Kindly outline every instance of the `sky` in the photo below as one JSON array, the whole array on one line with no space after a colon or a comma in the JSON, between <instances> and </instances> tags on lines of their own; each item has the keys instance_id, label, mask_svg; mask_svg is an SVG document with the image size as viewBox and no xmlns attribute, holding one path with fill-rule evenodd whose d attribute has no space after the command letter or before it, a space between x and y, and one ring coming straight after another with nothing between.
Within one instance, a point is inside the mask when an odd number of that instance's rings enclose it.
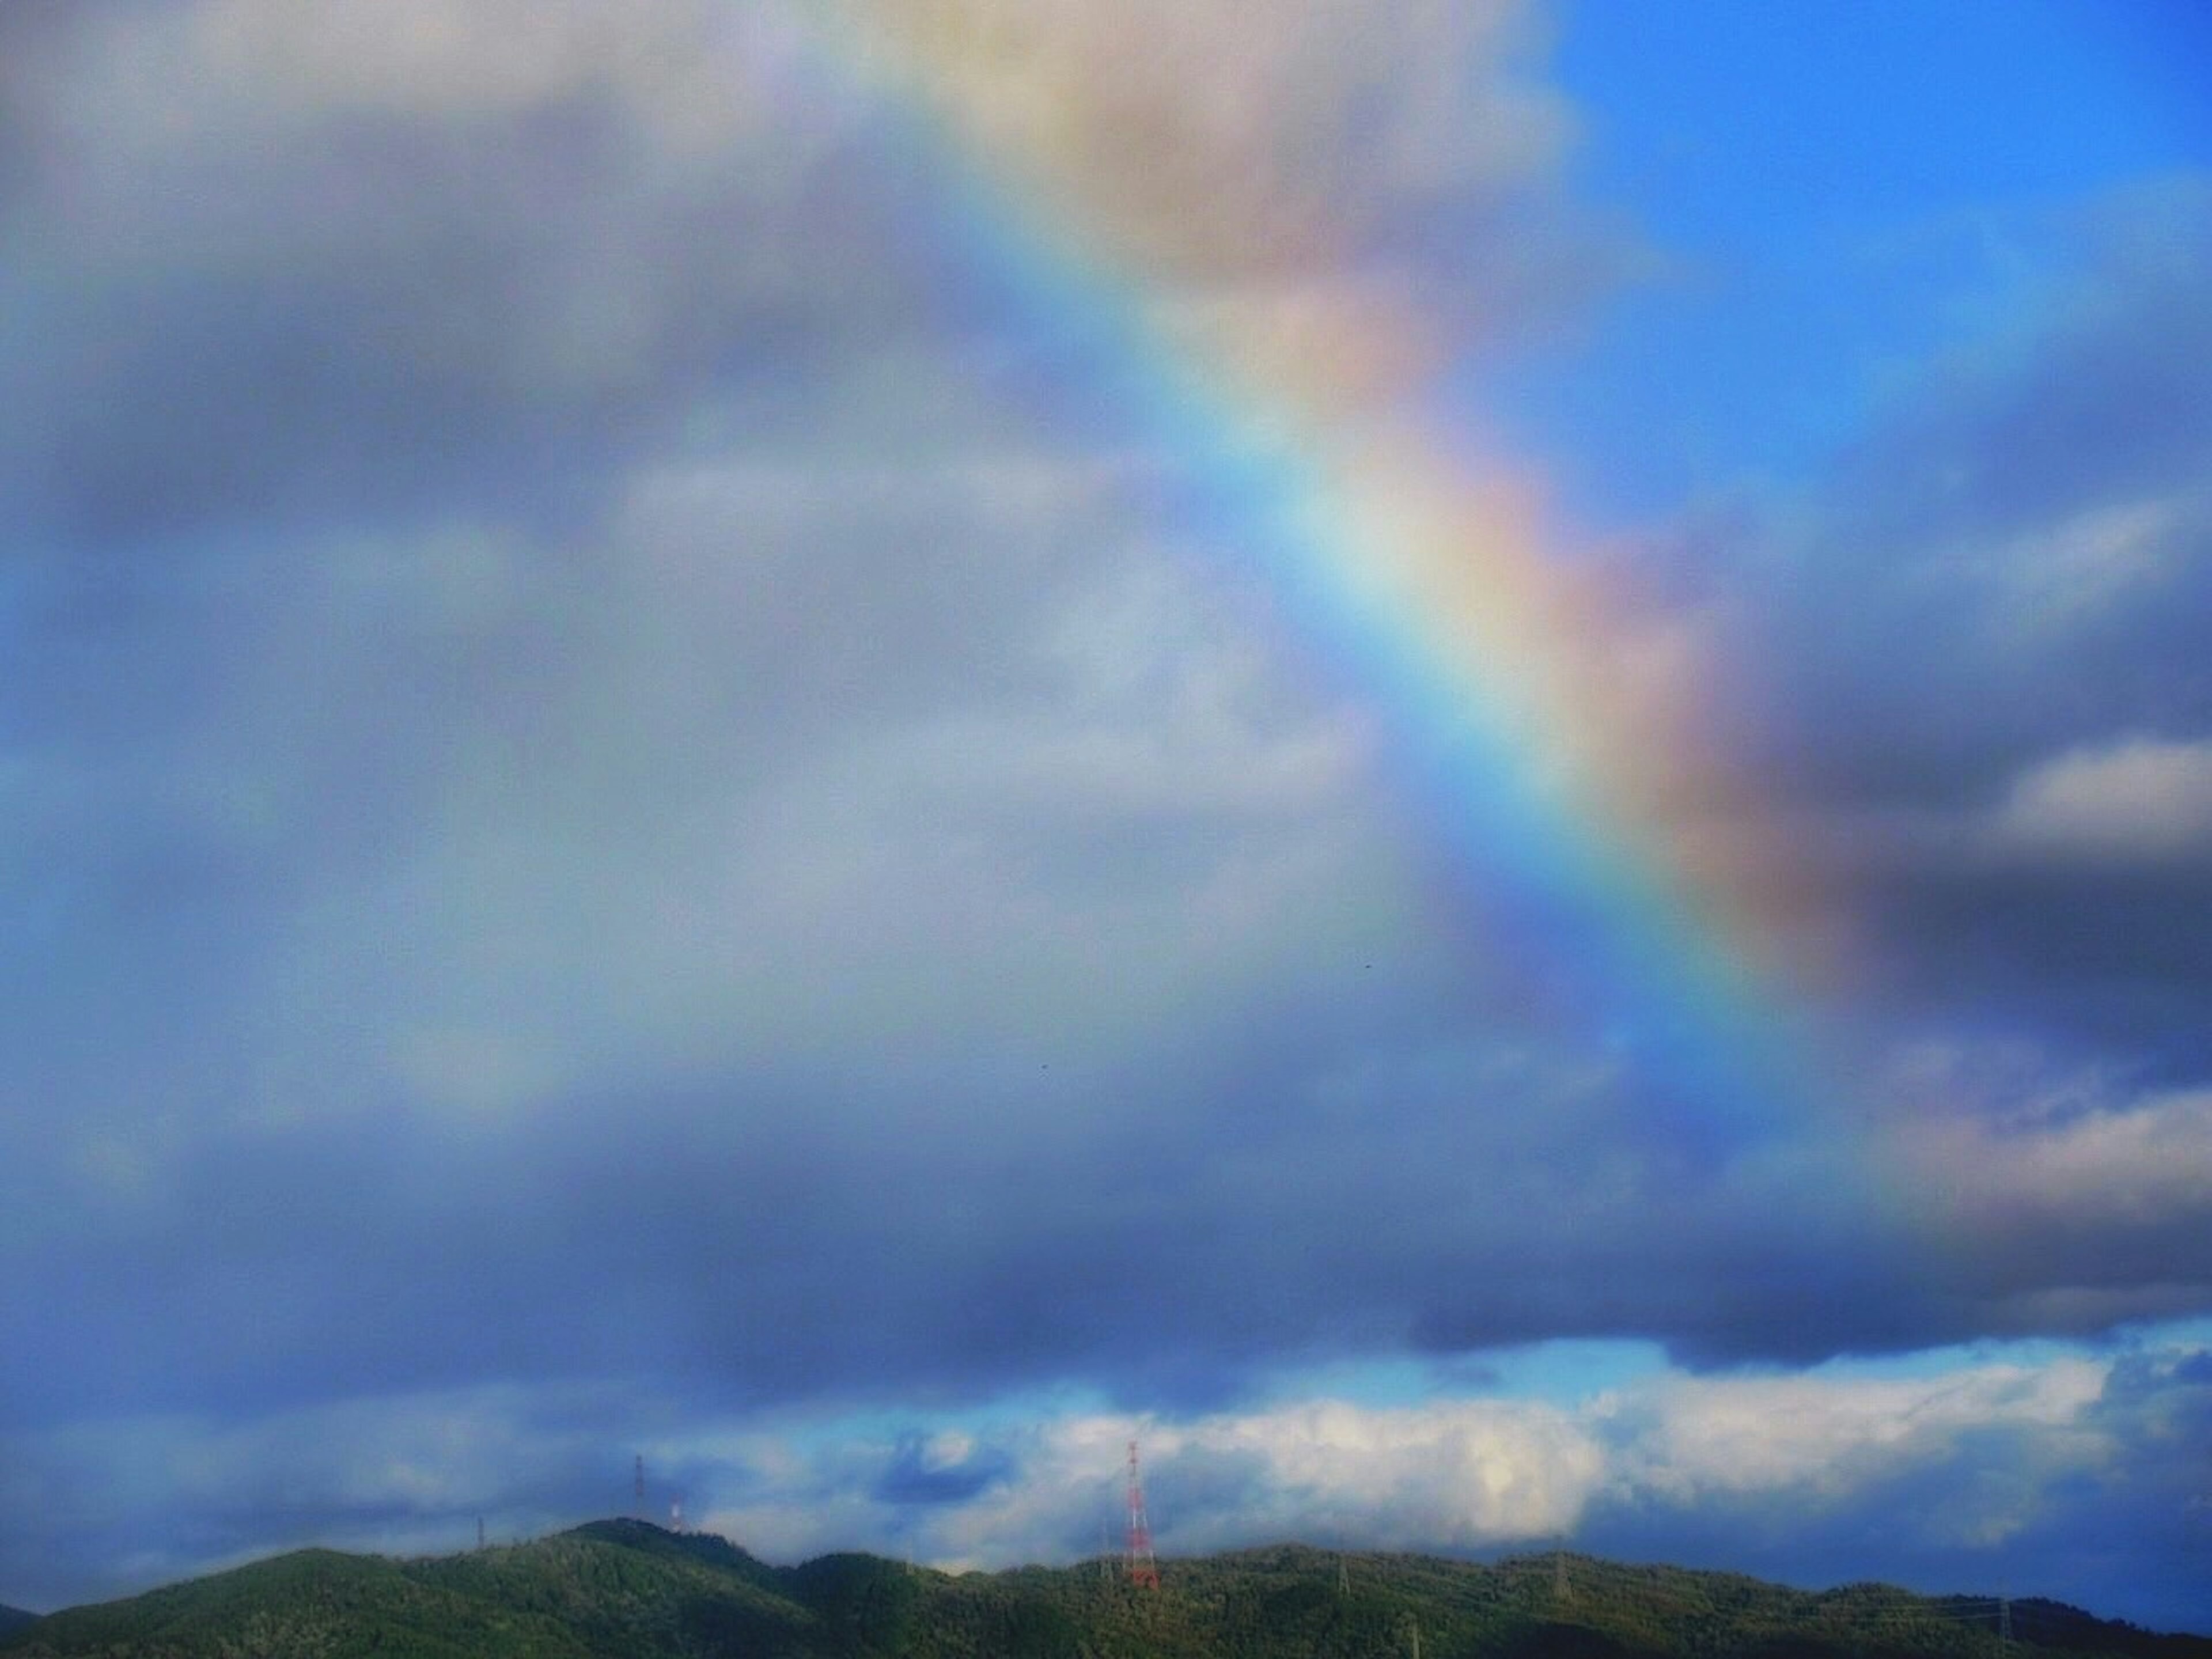
<instances>
[{"instance_id":1,"label":"sky","mask_svg":"<svg viewBox=\"0 0 2212 1659\"><path fill-rule=\"evenodd\" d=\"M1120 1545L1125 1448L1139 1439L1162 1557L1286 1540L1479 1557L1553 1547L1826 1584L2052 1596L2158 1627L2212 1631L2212 21L2190 0L1878 0L1847 7L1404 0L86 0L0 8L0 1602L48 1610L310 1543L410 1553L529 1535L647 1503L781 1562L852 1547L957 1568L1074 1561Z\"/></svg>"}]
</instances>

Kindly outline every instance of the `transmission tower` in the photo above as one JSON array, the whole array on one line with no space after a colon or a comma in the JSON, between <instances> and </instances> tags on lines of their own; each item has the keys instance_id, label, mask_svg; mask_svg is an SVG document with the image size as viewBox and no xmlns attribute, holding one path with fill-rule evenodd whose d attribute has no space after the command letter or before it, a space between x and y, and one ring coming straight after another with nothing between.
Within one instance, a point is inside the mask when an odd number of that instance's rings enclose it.
<instances>
[{"instance_id":1,"label":"transmission tower","mask_svg":"<svg viewBox=\"0 0 2212 1659\"><path fill-rule=\"evenodd\" d=\"M647 1517L647 1498L644 1461L641 1453L635 1455L634 1466L634 1517L643 1522Z\"/></svg>"},{"instance_id":2,"label":"transmission tower","mask_svg":"<svg viewBox=\"0 0 2212 1659\"><path fill-rule=\"evenodd\" d=\"M1157 1589L1160 1583L1144 1500L1139 1472L1138 1443L1132 1439L1127 1447L1127 1569L1131 1583L1139 1587Z\"/></svg>"}]
</instances>

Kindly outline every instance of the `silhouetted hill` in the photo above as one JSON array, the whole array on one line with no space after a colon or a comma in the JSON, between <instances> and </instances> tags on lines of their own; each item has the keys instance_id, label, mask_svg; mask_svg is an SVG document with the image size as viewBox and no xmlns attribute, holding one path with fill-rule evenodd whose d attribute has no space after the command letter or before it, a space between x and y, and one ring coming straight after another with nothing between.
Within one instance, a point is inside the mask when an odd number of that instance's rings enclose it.
<instances>
[{"instance_id":1,"label":"silhouetted hill","mask_svg":"<svg viewBox=\"0 0 2212 1659\"><path fill-rule=\"evenodd\" d=\"M721 1538L611 1520L524 1545L411 1562L306 1550L120 1601L62 1612L0 1638L9 1659L225 1659L265 1654L295 1659L1902 1659L1903 1655L2004 1659L1996 1600L1927 1597L1869 1583L1808 1594L1736 1576L1549 1555L1481 1565L1408 1555L1340 1555L1288 1545L1164 1564L1159 1590L1138 1590L1103 1564L953 1577L860 1554L834 1554L792 1568L770 1567ZM2128 1656L2128 1659L2212 1659L2212 1639L2151 1634L2053 1602L2026 1600L2008 1604L2014 1654Z\"/></svg>"},{"instance_id":2,"label":"silhouetted hill","mask_svg":"<svg viewBox=\"0 0 2212 1659\"><path fill-rule=\"evenodd\" d=\"M3 1637L35 1620L40 1615L0 1604L0 1637Z\"/></svg>"}]
</instances>

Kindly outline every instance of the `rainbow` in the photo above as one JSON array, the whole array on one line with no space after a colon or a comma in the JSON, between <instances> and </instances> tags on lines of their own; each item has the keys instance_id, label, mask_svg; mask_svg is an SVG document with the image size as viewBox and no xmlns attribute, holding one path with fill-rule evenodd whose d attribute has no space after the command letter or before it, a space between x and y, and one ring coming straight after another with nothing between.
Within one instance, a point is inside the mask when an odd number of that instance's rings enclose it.
<instances>
[{"instance_id":1,"label":"rainbow","mask_svg":"<svg viewBox=\"0 0 2212 1659\"><path fill-rule=\"evenodd\" d=\"M1789 997L1774 994L1790 966L1775 914L1800 902L1778 838L1709 738L1711 698L1659 623L1601 574L1602 561L1562 557L1532 482L1479 456L1431 392L1453 355L1449 331L1363 272L1330 208L1218 133L1220 155L1182 158L1127 133L1167 107L1131 101L1088 10L976 0L826 0L811 13L811 73L870 103L933 185L928 211L964 273L1054 340L1059 368L1146 427L1177 459L1184 509L1232 561L1256 572L1310 652L1382 714L1395 757L1483 894L1483 917L1541 978L1557 1012L1639 1068L1694 1133L1701 1125L1735 1145L1787 1126L1812 1095Z\"/></svg>"}]
</instances>

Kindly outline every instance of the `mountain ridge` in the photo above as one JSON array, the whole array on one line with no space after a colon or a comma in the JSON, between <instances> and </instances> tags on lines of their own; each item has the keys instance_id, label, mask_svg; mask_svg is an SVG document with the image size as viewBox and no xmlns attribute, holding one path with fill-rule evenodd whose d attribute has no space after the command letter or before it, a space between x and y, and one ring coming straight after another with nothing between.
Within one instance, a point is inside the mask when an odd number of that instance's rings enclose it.
<instances>
[{"instance_id":1,"label":"mountain ridge","mask_svg":"<svg viewBox=\"0 0 2212 1659\"><path fill-rule=\"evenodd\" d=\"M1409 1553L1343 1553L1289 1542L1164 1562L1159 1590L1133 1587L1111 1560L954 1575L861 1553L830 1554L790 1567L772 1566L715 1534L673 1532L639 1520L604 1520L520 1544L410 1560L306 1548L115 1601L62 1610L0 1634L0 1654L13 1659L90 1659L91 1655L196 1659L265 1654L306 1659L1534 1659L1552 1654L1588 1659L1889 1659L1893 1656L2112 1655L2131 1659L2212 1659L2212 1638L2146 1632L2048 1600L1923 1595L1869 1583L1805 1592L1730 1573L1624 1564L1560 1552L1480 1564Z\"/></svg>"}]
</instances>

